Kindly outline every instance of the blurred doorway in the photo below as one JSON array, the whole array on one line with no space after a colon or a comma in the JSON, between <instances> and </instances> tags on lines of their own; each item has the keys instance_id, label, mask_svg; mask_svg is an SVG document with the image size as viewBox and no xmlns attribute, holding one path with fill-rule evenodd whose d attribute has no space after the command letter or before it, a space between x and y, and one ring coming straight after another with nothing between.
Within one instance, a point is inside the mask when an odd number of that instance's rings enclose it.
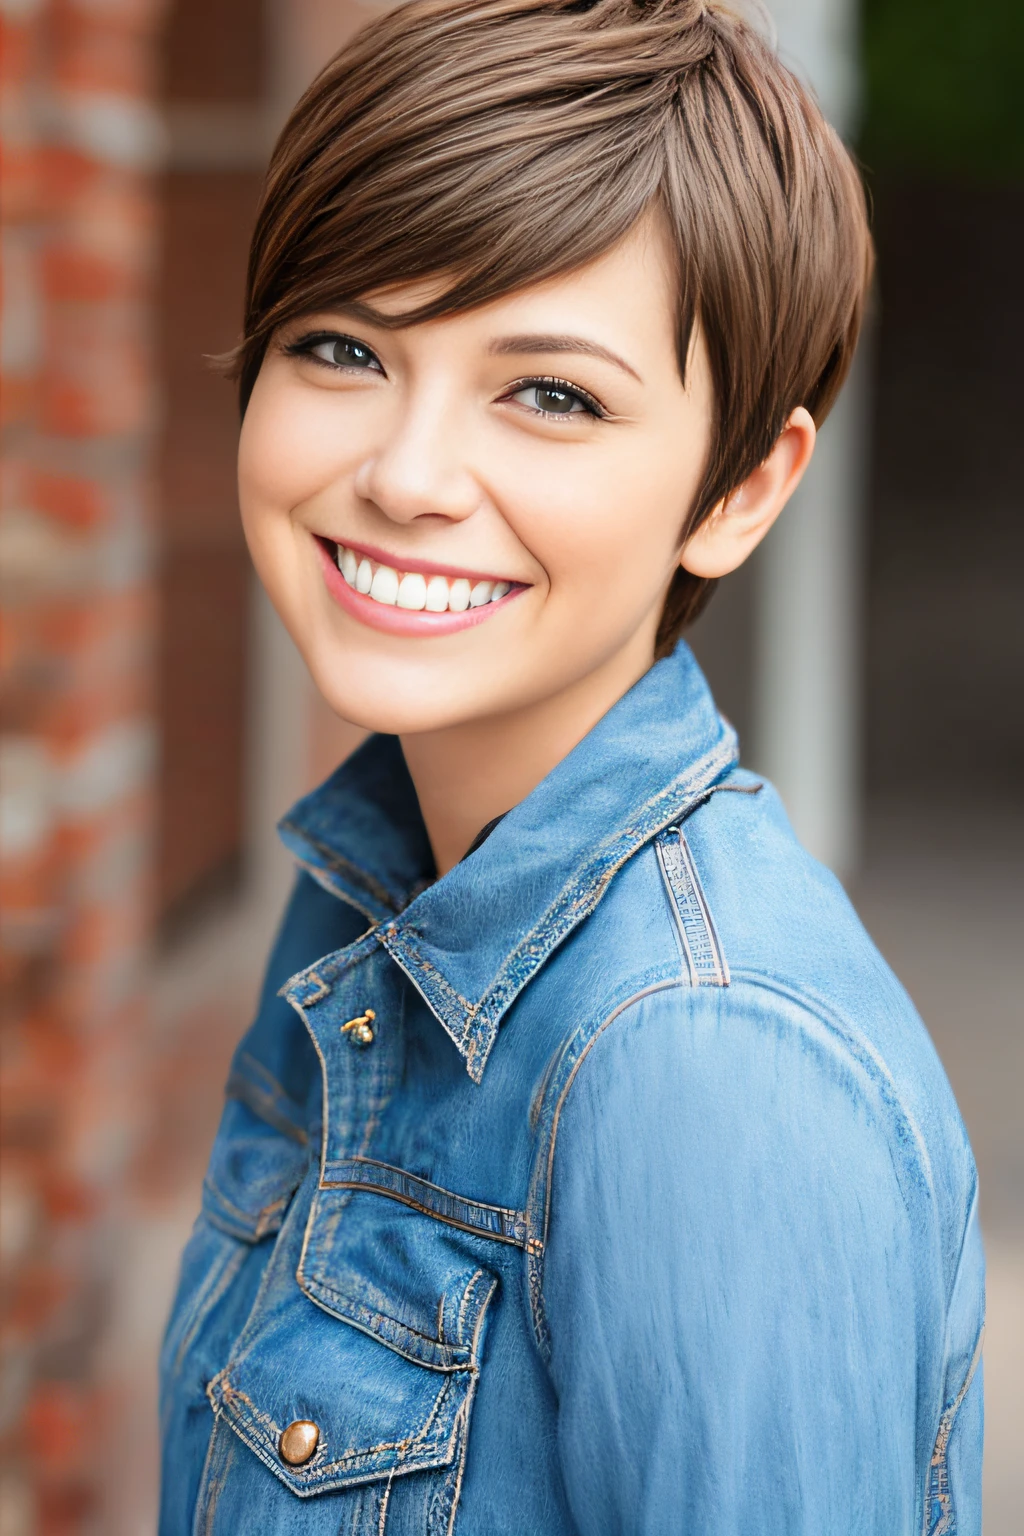
<instances>
[{"instance_id":1,"label":"blurred doorway","mask_svg":"<svg viewBox=\"0 0 1024 1536\"><path fill-rule=\"evenodd\" d=\"M202 898L230 889L239 877L245 824L244 769L250 577L237 511L234 462L238 428L234 393L207 359L232 347L239 337L245 261L265 160L266 39L263 0L175 0L167 14L163 91L172 151L163 184L163 238L158 327L165 401L158 488L161 524L159 705L162 748L159 818L159 908L164 929L174 929Z\"/></svg>"}]
</instances>

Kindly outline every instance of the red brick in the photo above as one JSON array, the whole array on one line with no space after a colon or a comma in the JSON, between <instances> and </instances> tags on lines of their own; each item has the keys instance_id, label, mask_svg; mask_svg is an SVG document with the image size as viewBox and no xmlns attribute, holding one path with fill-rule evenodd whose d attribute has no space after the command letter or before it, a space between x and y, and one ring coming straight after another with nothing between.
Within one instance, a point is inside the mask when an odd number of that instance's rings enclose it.
<instances>
[{"instance_id":1,"label":"red brick","mask_svg":"<svg viewBox=\"0 0 1024 1536\"><path fill-rule=\"evenodd\" d=\"M34 378L20 378L8 376L3 380L3 386L0 392L0 427L20 426L32 423L39 415L42 382Z\"/></svg>"},{"instance_id":2,"label":"red brick","mask_svg":"<svg viewBox=\"0 0 1024 1536\"><path fill-rule=\"evenodd\" d=\"M54 78L59 87L130 95L141 98L152 97L156 87L154 62L146 33L145 18L127 15L126 8L81 8L60 3L55 7L51 32Z\"/></svg>"},{"instance_id":3,"label":"red brick","mask_svg":"<svg viewBox=\"0 0 1024 1536\"><path fill-rule=\"evenodd\" d=\"M16 92L31 79L37 69L39 38L39 15L16 16L5 11L0 13L0 84L5 88L5 92Z\"/></svg>"},{"instance_id":4,"label":"red brick","mask_svg":"<svg viewBox=\"0 0 1024 1536\"><path fill-rule=\"evenodd\" d=\"M27 1415L29 1434L38 1467L56 1474L60 1482L85 1470L85 1461L94 1439L95 1425L91 1421L94 1408L94 1394L63 1383L46 1383L34 1393Z\"/></svg>"},{"instance_id":5,"label":"red brick","mask_svg":"<svg viewBox=\"0 0 1024 1536\"><path fill-rule=\"evenodd\" d=\"M8 142L0 145L0 204L3 208L4 223L9 226L41 218L45 211L45 185L43 173L44 152L35 144L31 142Z\"/></svg>"},{"instance_id":6,"label":"red brick","mask_svg":"<svg viewBox=\"0 0 1024 1536\"><path fill-rule=\"evenodd\" d=\"M132 301L145 305L151 296L156 224L154 201L141 190L137 177L112 173L97 179L74 214L48 242L42 261L42 286L47 299L56 306L66 302L97 304Z\"/></svg>"},{"instance_id":7,"label":"red brick","mask_svg":"<svg viewBox=\"0 0 1024 1536\"><path fill-rule=\"evenodd\" d=\"M43 261L43 284L48 297L55 302L105 302L123 296L126 279L123 269L100 254L77 248L70 244L53 245L46 251Z\"/></svg>"},{"instance_id":8,"label":"red brick","mask_svg":"<svg viewBox=\"0 0 1024 1536\"><path fill-rule=\"evenodd\" d=\"M87 200L93 190L98 187L106 170L78 149L62 144L47 144L40 146L37 154L38 202L43 216L53 219L66 219L71 211L82 202Z\"/></svg>"},{"instance_id":9,"label":"red brick","mask_svg":"<svg viewBox=\"0 0 1024 1536\"><path fill-rule=\"evenodd\" d=\"M54 898L57 873L52 844L48 842L44 847L22 856L6 855L0 868L0 911L5 915L1 941L6 948L16 936L17 916L33 912L44 913L50 910Z\"/></svg>"},{"instance_id":10,"label":"red brick","mask_svg":"<svg viewBox=\"0 0 1024 1536\"><path fill-rule=\"evenodd\" d=\"M94 479L85 479L79 476L63 475L31 466L26 473L26 494L32 506L74 528L85 531L95 529L109 519L110 513L109 489Z\"/></svg>"},{"instance_id":11,"label":"red brick","mask_svg":"<svg viewBox=\"0 0 1024 1536\"><path fill-rule=\"evenodd\" d=\"M42 384L41 421L46 431L72 437L95 436L123 436L147 432L153 424L155 403L151 374L151 359L140 316L130 307L117 305L63 304L52 309L48 325L47 358Z\"/></svg>"}]
</instances>

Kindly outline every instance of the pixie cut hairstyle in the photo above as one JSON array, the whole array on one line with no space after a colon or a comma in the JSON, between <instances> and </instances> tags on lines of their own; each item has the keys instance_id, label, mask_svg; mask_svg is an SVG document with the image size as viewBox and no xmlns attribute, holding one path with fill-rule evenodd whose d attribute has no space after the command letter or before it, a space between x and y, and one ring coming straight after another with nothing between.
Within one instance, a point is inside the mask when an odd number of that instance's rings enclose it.
<instances>
[{"instance_id":1,"label":"pixie cut hairstyle","mask_svg":"<svg viewBox=\"0 0 1024 1536\"><path fill-rule=\"evenodd\" d=\"M369 23L337 54L298 102L274 150L251 248L242 339L232 358L244 411L273 331L285 321L419 279L442 279L442 296L397 317L373 316L382 325L411 324L468 309L585 264L606 252L646 215L657 212L669 237L677 269L676 347L683 380L695 323L707 348L714 391L713 436L702 482L680 535L687 536L766 458L793 409L803 404L820 425L845 379L856 343L872 260L862 184L852 160L810 95L755 28L724 4L679 0L414 0ZM702 608L715 584L679 570L669 591L657 638L661 655Z\"/></svg>"}]
</instances>

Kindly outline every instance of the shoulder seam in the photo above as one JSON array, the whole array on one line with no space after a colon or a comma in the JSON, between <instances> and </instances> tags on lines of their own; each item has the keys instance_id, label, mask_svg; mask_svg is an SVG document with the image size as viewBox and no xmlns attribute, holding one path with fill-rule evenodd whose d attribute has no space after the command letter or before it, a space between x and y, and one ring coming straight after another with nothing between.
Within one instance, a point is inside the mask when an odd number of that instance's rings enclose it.
<instances>
[{"instance_id":1,"label":"shoulder seam","mask_svg":"<svg viewBox=\"0 0 1024 1536\"><path fill-rule=\"evenodd\" d=\"M683 827L678 825L667 829L655 839L655 847L664 888L668 897L678 941L681 949L691 985L727 987L730 982L729 968Z\"/></svg>"},{"instance_id":2,"label":"shoulder seam","mask_svg":"<svg viewBox=\"0 0 1024 1536\"><path fill-rule=\"evenodd\" d=\"M934 1191L935 1183L931 1160L921 1129L897 1090L887 1060L866 1040L860 1036L852 1020L828 1004L826 1000L803 989L799 989L759 971L741 969L733 973L733 980L776 995L795 1005L831 1033L838 1037L851 1060L857 1063L875 1082L882 1097L903 1119L916 1147L929 1189Z\"/></svg>"}]
</instances>

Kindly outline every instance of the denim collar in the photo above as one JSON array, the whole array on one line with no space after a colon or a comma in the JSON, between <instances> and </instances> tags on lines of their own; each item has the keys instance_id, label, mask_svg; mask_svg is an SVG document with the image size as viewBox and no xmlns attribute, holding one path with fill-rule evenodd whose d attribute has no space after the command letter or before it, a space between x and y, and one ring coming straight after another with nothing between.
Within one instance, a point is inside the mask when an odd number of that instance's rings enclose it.
<instances>
[{"instance_id":1,"label":"denim collar","mask_svg":"<svg viewBox=\"0 0 1024 1536\"><path fill-rule=\"evenodd\" d=\"M478 849L439 880L434 880L432 853L397 737L373 736L320 787L298 803L279 825L285 845L320 882L367 916L377 939L406 973L458 1047L472 1079L479 1083L505 1011L556 947L595 908L616 872L646 842L684 816L738 760L735 732L717 713L710 691L687 645L681 641L672 655L656 663L528 797L505 816Z\"/></svg>"}]
</instances>

